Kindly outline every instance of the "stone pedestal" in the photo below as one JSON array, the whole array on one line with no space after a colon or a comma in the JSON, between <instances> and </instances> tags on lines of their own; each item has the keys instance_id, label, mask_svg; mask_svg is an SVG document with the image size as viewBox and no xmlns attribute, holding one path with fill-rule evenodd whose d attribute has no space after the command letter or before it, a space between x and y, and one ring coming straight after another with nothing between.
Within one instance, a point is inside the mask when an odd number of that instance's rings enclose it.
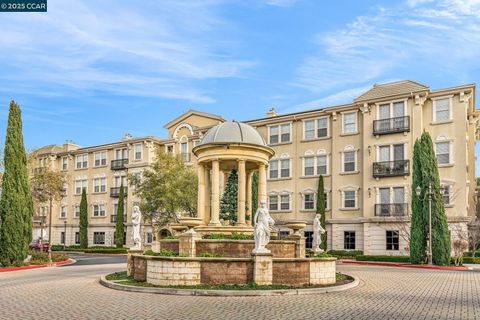
<instances>
[{"instance_id":1,"label":"stone pedestal","mask_svg":"<svg viewBox=\"0 0 480 320\"><path fill-rule=\"evenodd\" d=\"M130 250L128 251L127 260L127 276L130 276L134 274L134 267L135 269L133 257L132 255L137 254L142 254L143 252L143 250L138 250L134 249L136 250Z\"/></svg>"},{"instance_id":2,"label":"stone pedestal","mask_svg":"<svg viewBox=\"0 0 480 320\"><path fill-rule=\"evenodd\" d=\"M300 234L292 234L286 239L295 241L295 258L305 258L305 237Z\"/></svg>"},{"instance_id":3,"label":"stone pedestal","mask_svg":"<svg viewBox=\"0 0 480 320\"><path fill-rule=\"evenodd\" d=\"M196 247L195 243L196 241L201 239L201 235L199 233L193 232L185 232L178 237L179 239L179 255L182 256L191 257L195 257L196 255Z\"/></svg>"},{"instance_id":4,"label":"stone pedestal","mask_svg":"<svg viewBox=\"0 0 480 320\"><path fill-rule=\"evenodd\" d=\"M253 280L256 284L261 285L271 285L273 278L273 255L270 253L252 253L254 261L253 274Z\"/></svg>"}]
</instances>

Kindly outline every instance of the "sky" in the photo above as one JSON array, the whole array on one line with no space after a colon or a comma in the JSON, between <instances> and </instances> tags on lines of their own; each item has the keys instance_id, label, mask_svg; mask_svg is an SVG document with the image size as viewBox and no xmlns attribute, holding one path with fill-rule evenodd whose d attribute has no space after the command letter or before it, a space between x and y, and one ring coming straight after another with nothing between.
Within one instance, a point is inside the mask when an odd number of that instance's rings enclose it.
<instances>
[{"instance_id":1,"label":"sky","mask_svg":"<svg viewBox=\"0 0 480 320\"><path fill-rule=\"evenodd\" d=\"M71 140L82 146L96 145L119 140L127 133L137 136L153 135L166 138L167 132L162 126L190 108L221 115L227 119L239 121L263 117L272 105L280 114L348 103L374 84L406 79L414 80L436 89L470 83L480 82L480 0L437 0L378 1L258 0L135 1L101 0L48 0L48 13L0 13L0 144L4 142L9 102L14 98L22 108L25 145L29 149Z\"/></svg>"}]
</instances>

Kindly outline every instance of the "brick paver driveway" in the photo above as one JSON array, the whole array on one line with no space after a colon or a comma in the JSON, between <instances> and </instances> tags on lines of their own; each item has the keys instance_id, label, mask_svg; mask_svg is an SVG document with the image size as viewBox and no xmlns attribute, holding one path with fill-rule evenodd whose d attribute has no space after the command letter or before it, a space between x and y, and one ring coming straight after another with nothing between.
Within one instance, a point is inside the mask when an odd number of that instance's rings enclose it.
<instances>
[{"instance_id":1,"label":"brick paver driveway","mask_svg":"<svg viewBox=\"0 0 480 320\"><path fill-rule=\"evenodd\" d=\"M480 319L480 272L437 271L368 266L337 266L340 271L357 276L362 280L359 287L344 292L304 296L254 297L188 297L122 292L105 288L98 283L99 275L125 269L125 264L105 264L101 265L85 265L14 272L0 274L0 319L207 319L384 319Z\"/></svg>"}]
</instances>

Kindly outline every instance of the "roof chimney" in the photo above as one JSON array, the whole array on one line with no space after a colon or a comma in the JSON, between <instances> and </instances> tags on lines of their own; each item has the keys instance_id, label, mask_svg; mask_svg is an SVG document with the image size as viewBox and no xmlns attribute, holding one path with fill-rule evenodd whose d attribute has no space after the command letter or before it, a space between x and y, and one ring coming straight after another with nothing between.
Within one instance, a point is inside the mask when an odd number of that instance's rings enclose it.
<instances>
[{"instance_id":1,"label":"roof chimney","mask_svg":"<svg viewBox=\"0 0 480 320\"><path fill-rule=\"evenodd\" d=\"M274 117L278 115L278 114L275 109L275 107L271 107L269 111L267 112L267 116L270 117Z\"/></svg>"},{"instance_id":2,"label":"roof chimney","mask_svg":"<svg viewBox=\"0 0 480 320\"><path fill-rule=\"evenodd\" d=\"M133 137L130 133L126 133L122 139L122 141L133 139Z\"/></svg>"},{"instance_id":3,"label":"roof chimney","mask_svg":"<svg viewBox=\"0 0 480 320\"><path fill-rule=\"evenodd\" d=\"M79 146L75 144L76 143L72 140L65 140L65 143L63 145L64 151L68 152L69 151L76 150L80 147Z\"/></svg>"}]
</instances>

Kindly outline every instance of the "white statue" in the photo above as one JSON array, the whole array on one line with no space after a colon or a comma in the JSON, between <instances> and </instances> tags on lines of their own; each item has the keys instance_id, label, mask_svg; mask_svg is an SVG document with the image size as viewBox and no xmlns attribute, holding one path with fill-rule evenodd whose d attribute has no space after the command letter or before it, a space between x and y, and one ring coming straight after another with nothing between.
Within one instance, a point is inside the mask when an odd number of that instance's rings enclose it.
<instances>
[{"instance_id":1,"label":"white statue","mask_svg":"<svg viewBox=\"0 0 480 320\"><path fill-rule=\"evenodd\" d=\"M320 214L316 214L316 215L313 222L313 233L312 248L313 252L320 252L324 251L320 248L321 240L321 234L325 234L325 230L322 228L320 220Z\"/></svg>"},{"instance_id":2,"label":"white statue","mask_svg":"<svg viewBox=\"0 0 480 320\"><path fill-rule=\"evenodd\" d=\"M266 207L266 202L261 200L260 204L260 208L257 209L254 220L255 222L254 238L255 240L255 247L252 253L270 253L270 250L266 249L266 245L270 242L270 226L273 226L275 222L271 217L267 208Z\"/></svg>"},{"instance_id":3,"label":"white statue","mask_svg":"<svg viewBox=\"0 0 480 320\"><path fill-rule=\"evenodd\" d=\"M141 223L141 212L138 206L134 205L136 206L133 206L132 219L132 236L134 244L134 248L140 249L141 247L140 225Z\"/></svg>"}]
</instances>

